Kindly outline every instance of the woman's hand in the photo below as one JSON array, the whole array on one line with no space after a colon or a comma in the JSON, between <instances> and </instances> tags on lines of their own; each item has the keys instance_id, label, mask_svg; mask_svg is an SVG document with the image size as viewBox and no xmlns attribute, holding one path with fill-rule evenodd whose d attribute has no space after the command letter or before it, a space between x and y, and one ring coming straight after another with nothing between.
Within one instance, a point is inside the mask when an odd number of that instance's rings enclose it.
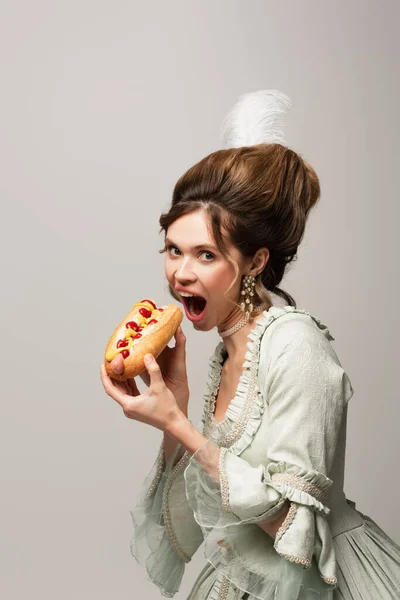
<instances>
[{"instance_id":1,"label":"woman's hand","mask_svg":"<svg viewBox=\"0 0 400 600\"><path fill-rule=\"evenodd\" d=\"M180 326L174 334L175 340L175 345L172 349L167 345L158 357L157 360L161 373L163 379L168 389L172 392L179 407L186 416L188 407L189 395L189 391L186 366L186 338ZM111 368L118 374L122 374L124 370L124 361L121 354L117 354L111 363ZM150 386L150 379L148 371L144 370L139 376L146 385Z\"/></svg>"},{"instance_id":2,"label":"woman's hand","mask_svg":"<svg viewBox=\"0 0 400 600\"><path fill-rule=\"evenodd\" d=\"M123 382L116 381L109 377L105 369L104 364L101 365L101 372L100 376L106 393L120 404L126 417L142 422L157 428L163 431L167 431L169 427L183 416L181 411L176 402L174 395L164 382L159 365L152 355L145 355L151 358L145 363L149 379L149 387L142 395L139 391L133 378Z\"/></svg>"}]
</instances>

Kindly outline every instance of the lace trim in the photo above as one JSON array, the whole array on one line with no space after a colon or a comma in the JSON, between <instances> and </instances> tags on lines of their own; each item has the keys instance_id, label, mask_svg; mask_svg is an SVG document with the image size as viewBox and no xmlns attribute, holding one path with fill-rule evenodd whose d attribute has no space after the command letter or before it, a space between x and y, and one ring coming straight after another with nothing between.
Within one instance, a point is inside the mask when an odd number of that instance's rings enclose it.
<instances>
[{"instance_id":1,"label":"lace trim","mask_svg":"<svg viewBox=\"0 0 400 600\"><path fill-rule=\"evenodd\" d=\"M227 597L229 592L230 585L230 581L229 579L225 577L222 582L218 596L218 600L226 600Z\"/></svg>"},{"instance_id":2,"label":"lace trim","mask_svg":"<svg viewBox=\"0 0 400 600\"><path fill-rule=\"evenodd\" d=\"M218 595L218 600L225 600L227 599L230 588L232 586L234 590L234 595L232 599L233 600L239 600L242 596L243 591L232 584L230 580L226 577L224 577L223 581L220 588ZM247 596L245 597L248 597L248 593Z\"/></svg>"},{"instance_id":3,"label":"lace trim","mask_svg":"<svg viewBox=\"0 0 400 600\"><path fill-rule=\"evenodd\" d=\"M278 554L282 557L291 562L296 562L294 563L300 564L307 569L311 567L311 561L307 558L303 557L299 557L279 552L277 548L277 543L282 537L286 532L294 520L297 512L297 505L291 502L290 508L286 517L284 521L278 531L275 538L274 547Z\"/></svg>"},{"instance_id":4,"label":"lace trim","mask_svg":"<svg viewBox=\"0 0 400 600\"><path fill-rule=\"evenodd\" d=\"M293 475L282 473L272 473L271 480L279 485L280 484L286 484L301 491L305 491L312 496L322 503L326 502L328 496L326 492L317 486L308 482L301 478Z\"/></svg>"},{"instance_id":5,"label":"lace trim","mask_svg":"<svg viewBox=\"0 0 400 600\"><path fill-rule=\"evenodd\" d=\"M222 501L222 505L225 511L231 515L236 516L231 509L229 503L229 484L227 474L225 468L225 456L229 449L223 447L220 449L220 453L218 465L218 470L220 478L221 495Z\"/></svg>"},{"instance_id":6,"label":"lace trim","mask_svg":"<svg viewBox=\"0 0 400 600\"><path fill-rule=\"evenodd\" d=\"M298 557L279 552L276 546L288 529L293 522L295 518L298 508L296 503L291 502L289 510L286 517L284 521L278 530L275 539L274 543L274 547L278 554L291 562L302 564L306 568L310 568L311 564L310 560L306 558ZM335 576L327 577L323 577L321 574L321 577L325 583L336 586L337 582L337 578Z\"/></svg>"},{"instance_id":7,"label":"lace trim","mask_svg":"<svg viewBox=\"0 0 400 600\"><path fill-rule=\"evenodd\" d=\"M278 552L279 555L289 561L292 562L303 565L303 567L307 569L311 567L311 562L309 559L302 557L298 557Z\"/></svg>"},{"instance_id":8,"label":"lace trim","mask_svg":"<svg viewBox=\"0 0 400 600\"><path fill-rule=\"evenodd\" d=\"M181 470L185 467L190 457L190 453L186 452L172 470L171 474L166 483L163 495L162 506L162 512L168 537L173 548L178 555L184 562L188 563L191 559L187 554L183 552L179 545L173 529L172 522L170 515L168 500L169 502L169 492L175 476Z\"/></svg>"},{"instance_id":9,"label":"lace trim","mask_svg":"<svg viewBox=\"0 0 400 600\"><path fill-rule=\"evenodd\" d=\"M290 507L287 514L285 519L276 533L274 545L278 542L287 530L293 521L295 517L297 510L297 505L291 502Z\"/></svg>"},{"instance_id":10,"label":"lace trim","mask_svg":"<svg viewBox=\"0 0 400 600\"><path fill-rule=\"evenodd\" d=\"M233 585L230 578L234 567L234 555L228 548L227 553L229 557L228 569L227 573L223 577L222 582L219 589L218 596L218 600L226 600L228 596L231 586ZM237 596L237 592L238 590L235 585L234 587L236 591L235 594L235 599Z\"/></svg>"},{"instance_id":11,"label":"lace trim","mask_svg":"<svg viewBox=\"0 0 400 600\"><path fill-rule=\"evenodd\" d=\"M336 585L337 583L337 578L335 577L325 577L327 578L322 577L323 581L324 581L329 584Z\"/></svg>"},{"instance_id":12,"label":"lace trim","mask_svg":"<svg viewBox=\"0 0 400 600\"><path fill-rule=\"evenodd\" d=\"M164 470L165 470L166 466L164 450L164 438L161 443L159 451L156 460L157 467L156 468L156 472L153 480L145 496L145 501L151 498L158 486L162 476Z\"/></svg>"}]
</instances>

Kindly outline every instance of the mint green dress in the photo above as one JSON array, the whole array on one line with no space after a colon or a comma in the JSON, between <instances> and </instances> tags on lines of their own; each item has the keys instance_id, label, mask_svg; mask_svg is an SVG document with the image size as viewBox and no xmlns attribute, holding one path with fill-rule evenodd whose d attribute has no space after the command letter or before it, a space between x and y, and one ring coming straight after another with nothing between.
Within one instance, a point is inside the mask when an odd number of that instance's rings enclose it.
<instances>
[{"instance_id":1,"label":"mint green dress","mask_svg":"<svg viewBox=\"0 0 400 600\"><path fill-rule=\"evenodd\" d=\"M217 423L213 416L223 363L227 355L223 341L219 342L211 358L202 421L199 428L208 440L192 457L178 446L166 465L162 444L135 507L130 511L133 521L132 553L164 596L172 597L178 592L186 564L202 544L207 563L197 579L187 600L400 600L400 548L371 518L361 513L343 491L345 459L347 408L354 389L331 344L333 338L327 327L307 311L288 306L282 308L273 306L262 314L249 334L243 370L235 395L228 407L224 421ZM274 540L256 524L274 519L287 508L288 513Z\"/></svg>"}]
</instances>

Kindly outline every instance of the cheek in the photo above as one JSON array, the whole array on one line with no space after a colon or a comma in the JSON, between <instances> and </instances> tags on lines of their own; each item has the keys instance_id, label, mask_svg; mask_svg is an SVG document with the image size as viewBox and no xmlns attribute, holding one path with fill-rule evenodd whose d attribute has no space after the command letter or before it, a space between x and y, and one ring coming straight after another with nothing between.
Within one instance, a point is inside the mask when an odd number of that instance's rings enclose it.
<instances>
[{"instance_id":1,"label":"cheek","mask_svg":"<svg viewBox=\"0 0 400 600\"><path fill-rule=\"evenodd\" d=\"M228 295L228 296L235 295L235 291L238 286L237 282L231 287L232 284L235 278L235 273L225 267L220 269L216 269L212 276L209 279L209 288L219 292L226 292L227 289L230 288Z\"/></svg>"},{"instance_id":2,"label":"cheek","mask_svg":"<svg viewBox=\"0 0 400 600\"><path fill-rule=\"evenodd\" d=\"M166 262L164 272L165 270L165 276L170 284L171 284L173 277L173 270L171 266L168 262Z\"/></svg>"}]
</instances>

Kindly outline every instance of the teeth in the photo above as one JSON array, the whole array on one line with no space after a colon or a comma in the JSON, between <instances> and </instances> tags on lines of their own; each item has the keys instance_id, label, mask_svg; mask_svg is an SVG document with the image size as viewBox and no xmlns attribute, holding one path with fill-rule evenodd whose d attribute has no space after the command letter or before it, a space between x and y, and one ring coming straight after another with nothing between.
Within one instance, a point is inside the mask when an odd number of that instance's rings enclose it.
<instances>
[{"instance_id":1,"label":"teeth","mask_svg":"<svg viewBox=\"0 0 400 600\"><path fill-rule=\"evenodd\" d=\"M179 294L180 295L184 297L194 297L194 294L193 294L186 292L178 292Z\"/></svg>"}]
</instances>

